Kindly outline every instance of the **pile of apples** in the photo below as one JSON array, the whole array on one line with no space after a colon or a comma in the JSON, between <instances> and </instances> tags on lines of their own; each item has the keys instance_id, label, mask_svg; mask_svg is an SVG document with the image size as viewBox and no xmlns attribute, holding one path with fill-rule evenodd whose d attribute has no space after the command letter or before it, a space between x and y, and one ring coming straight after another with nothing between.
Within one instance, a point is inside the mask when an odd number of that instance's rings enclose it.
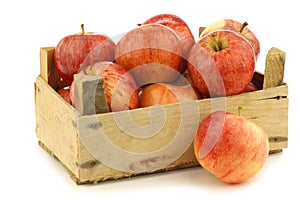
<instances>
[{"instance_id":1,"label":"pile of apples","mask_svg":"<svg viewBox=\"0 0 300 200\"><path fill-rule=\"evenodd\" d=\"M57 91L61 96L70 103L74 105L74 89L73 78L74 74L82 74L96 76L104 80L104 91L108 108L112 112L156 105L167 104L209 98L233 95L258 90L251 81L254 75L255 63L260 51L260 44L254 33L247 28L247 23L241 23L230 19L220 20L209 25L205 28L196 42L186 22L176 15L168 14L160 14L150 18L132 30L123 35L121 39L115 43L109 36L102 34L85 32L83 24L81 33L64 37L58 44L55 50L54 57L55 65L60 76L69 87ZM243 117L223 111L219 111L210 114L201 122L195 136L194 145L195 155L200 164L206 169L224 181L230 183L237 183L245 181L257 173L267 159L268 151L268 137L264 130Z\"/></svg>"}]
</instances>

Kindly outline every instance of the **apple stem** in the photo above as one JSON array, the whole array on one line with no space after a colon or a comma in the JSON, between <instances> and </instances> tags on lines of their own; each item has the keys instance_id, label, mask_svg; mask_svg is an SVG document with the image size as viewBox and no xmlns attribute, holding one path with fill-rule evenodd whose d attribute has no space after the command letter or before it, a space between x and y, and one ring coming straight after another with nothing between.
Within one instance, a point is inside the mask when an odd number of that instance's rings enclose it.
<instances>
[{"instance_id":1,"label":"apple stem","mask_svg":"<svg viewBox=\"0 0 300 200\"><path fill-rule=\"evenodd\" d=\"M86 76L87 75L86 71L82 63L80 66L80 68L83 72Z\"/></svg>"},{"instance_id":2,"label":"apple stem","mask_svg":"<svg viewBox=\"0 0 300 200\"><path fill-rule=\"evenodd\" d=\"M215 51L217 52L221 51L220 50L218 43L216 39L216 35L212 35L212 40L214 47Z\"/></svg>"},{"instance_id":3,"label":"apple stem","mask_svg":"<svg viewBox=\"0 0 300 200\"><path fill-rule=\"evenodd\" d=\"M244 22L239 32L240 32L241 34L244 29L248 24L247 22Z\"/></svg>"},{"instance_id":4,"label":"apple stem","mask_svg":"<svg viewBox=\"0 0 300 200\"><path fill-rule=\"evenodd\" d=\"M85 24L81 24L81 28L83 36L85 34L84 25Z\"/></svg>"},{"instance_id":5,"label":"apple stem","mask_svg":"<svg viewBox=\"0 0 300 200\"><path fill-rule=\"evenodd\" d=\"M138 23L137 26L141 26L142 24L143 23Z\"/></svg>"},{"instance_id":6,"label":"apple stem","mask_svg":"<svg viewBox=\"0 0 300 200\"><path fill-rule=\"evenodd\" d=\"M241 116L242 114L243 108L244 107L240 106L238 108L238 116Z\"/></svg>"}]
</instances>

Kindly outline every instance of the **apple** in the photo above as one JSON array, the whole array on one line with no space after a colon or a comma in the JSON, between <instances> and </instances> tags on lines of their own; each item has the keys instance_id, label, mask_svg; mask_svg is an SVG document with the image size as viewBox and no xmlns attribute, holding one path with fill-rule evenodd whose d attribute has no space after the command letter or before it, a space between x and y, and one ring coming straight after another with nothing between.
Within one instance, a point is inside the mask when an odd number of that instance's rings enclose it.
<instances>
[{"instance_id":1,"label":"apple","mask_svg":"<svg viewBox=\"0 0 300 200\"><path fill-rule=\"evenodd\" d=\"M241 116L236 115L223 111L216 111L207 116L199 125L194 141L194 150L195 156L202 167L226 183L240 183L245 181L257 174L264 164L268 156L269 150L269 146L268 137L265 131L254 123Z\"/></svg>"},{"instance_id":2,"label":"apple","mask_svg":"<svg viewBox=\"0 0 300 200\"><path fill-rule=\"evenodd\" d=\"M59 74L64 81L69 85L73 82L73 75L79 71L81 64L88 66L98 61L113 61L114 55L115 43L107 36L103 34L88 32L84 32L84 27L82 24L82 32L77 34L67 36L61 39L56 48L54 54L54 60L56 68Z\"/></svg>"},{"instance_id":3,"label":"apple","mask_svg":"<svg viewBox=\"0 0 300 200\"><path fill-rule=\"evenodd\" d=\"M226 30L217 30L219 31L212 32L201 38L192 48L189 53L188 60L188 70L194 86L198 89L203 96L210 97L227 96L240 93L249 83L251 81L254 74L255 62L255 56L254 51L250 43L242 36L234 31Z\"/></svg>"},{"instance_id":4,"label":"apple","mask_svg":"<svg viewBox=\"0 0 300 200\"><path fill-rule=\"evenodd\" d=\"M155 23L163 25L168 27L172 29L177 33L183 52L184 58L187 58L188 53L191 48L195 43L195 40L193 35L187 23L181 18L173 14L160 14L152 17L146 20L143 24L151 24ZM185 72L186 67L185 65L181 71L181 72Z\"/></svg>"},{"instance_id":5,"label":"apple","mask_svg":"<svg viewBox=\"0 0 300 200\"><path fill-rule=\"evenodd\" d=\"M189 73L188 70L185 70L182 74L182 76L179 76L177 80L175 82L176 85L192 85L193 87L193 83L192 81Z\"/></svg>"},{"instance_id":6,"label":"apple","mask_svg":"<svg viewBox=\"0 0 300 200\"><path fill-rule=\"evenodd\" d=\"M66 101L70 104L71 104L70 95L70 87L65 87L63 88L62 88L58 90L58 94Z\"/></svg>"},{"instance_id":7,"label":"apple","mask_svg":"<svg viewBox=\"0 0 300 200\"><path fill-rule=\"evenodd\" d=\"M103 85L107 103L110 112L119 111L137 108L139 104L138 101L138 92L136 84L133 78L129 72L124 68L116 63L100 61L86 67L77 73L82 74L96 76L104 80L104 85ZM74 82L71 86L70 98L73 105L76 100L74 97Z\"/></svg>"},{"instance_id":8,"label":"apple","mask_svg":"<svg viewBox=\"0 0 300 200\"><path fill-rule=\"evenodd\" d=\"M162 83L156 83L146 86L142 91L142 92L140 96L139 105L141 107L147 107L155 105L171 104L174 103L196 100L200 98L200 96L196 90L190 85L177 85Z\"/></svg>"},{"instance_id":9,"label":"apple","mask_svg":"<svg viewBox=\"0 0 300 200\"><path fill-rule=\"evenodd\" d=\"M258 90L257 86L251 82L240 92L240 94L245 93L252 92Z\"/></svg>"},{"instance_id":10,"label":"apple","mask_svg":"<svg viewBox=\"0 0 300 200\"><path fill-rule=\"evenodd\" d=\"M184 60L182 56L182 51L178 37L173 30L165 26L158 24L148 24L146 25L142 25L130 31L123 36L116 45L115 52L115 62L129 70L135 79L138 86L140 86L151 83L164 82L173 82L179 74Z\"/></svg>"},{"instance_id":11,"label":"apple","mask_svg":"<svg viewBox=\"0 0 300 200\"><path fill-rule=\"evenodd\" d=\"M227 30L231 30L241 34L242 35L247 38L247 39L251 44L253 47L255 52L256 58L259 56L260 50L260 45L259 41L255 35L251 30L246 27L248 24L249 23L245 22L243 24L237 21L230 19L223 19L225 20L220 20L213 23L206 27L202 33L201 33L200 37L202 37L211 32L217 30L222 29Z\"/></svg>"}]
</instances>

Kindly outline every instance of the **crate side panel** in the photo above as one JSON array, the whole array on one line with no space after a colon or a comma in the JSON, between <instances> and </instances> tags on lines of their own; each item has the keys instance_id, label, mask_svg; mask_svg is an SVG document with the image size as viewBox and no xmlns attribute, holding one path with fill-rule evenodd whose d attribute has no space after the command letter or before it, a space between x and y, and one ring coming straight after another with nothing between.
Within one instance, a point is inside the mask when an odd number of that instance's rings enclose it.
<instances>
[{"instance_id":1,"label":"crate side panel","mask_svg":"<svg viewBox=\"0 0 300 200\"><path fill-rule=\"evenodd\" d=\"M74 111L71 106L60 97L41 77L37 77L35 85L35 96L36 118L36 134L41 143L47 147L55 157L59 160L76 176L78 176L78 166L77 168L78 151L77 147L78 141L77 132L73 124L74 115Z\"/></svg>"},{"instance_id":2,"label":"crate side panel","mask_svg":"<svg viewBox=\"0 0 300 200\"><path fill-rule=\"evenodd\" d=\"M280 150L287 147L287 129L288 99L287 85L278 87L224 98L206 99L197 101L200 121L212 112L219 110L223 110L237 114L239 105L244 109L241 115L263 127L269 135L270 143L270 152L276 150ZM112 113L102 114L94 116L84 116L80 118L81 123L79 130L91 136L91 140L95 140L94 133L96 136L99 128L104 131L108 139L115 145L127 151L136 153L156 151L163 147L172 141L179 126L181 118L181 110L179 104L163 105L168 117L161 130L161 132L153 137L146 139L134 138L123 132L119 127ZM91 180L97 181L109 179L115 179L133 175L108 168L92 156L80 141L80 156L81 180L91 182ZM194 156L192 144L179 159L160 170L176 169L189 166L194 166L198 165ZM156 114L150 115L150 107L143 109L138 109L129 111L130 119L140 126L144 126L151 123L151 117L157 118ZM126 122L127 117L120 119L126 123L130 123L130 121ZM186 134L195 135L193 131ZM194 104L191 101L191 106ZM193 118L191 121L195 121Z\"/></svg>"},{"instance_id":3,"label":"crate side panel","mask_svg":"<svg viewBox=\"0 0 300 200\"><path fill-rule=\"evenodd\" d=\"M93 157L83 143L80 140L79 145L79 173L79 177L78 182L83 183L95 183L100 181L104 181L114 179L118 179L132 176L132 174L128 173L120 172L122 171L115 170L103 164ZM105 149L102 150L105 151Z\"/></svg>"},{"instance_id":4,"label":"crate side panel","mask_svg":"<svg viewBox=\"0 0 300 200\"><path fill-rule=\"evenodd\" d=\"M244 111L249 113L249 119L255 123L263 128L267 133L269 137L270 150L277 150L288 147L288 98L284 98L280 99L268 99L259 101L249 105L249 109ZM255 112L260 112L261 114L260 119L254 116L250 117L250 113L254 113ZM257 111L256 107L262 108L258 111Z\"/></svg>"},{"instance_id":5,"label":"crate side panel","mask_svg":"<svg viewBox=\"0 0 300 200\"><path fill-rule=\"evenodd\" d=\"M81 164L79 165L80 171L80 178L76 182L83 183L94 183L109 180L124 178L134 176L140 174L128 173L119 171L111 168L103 164L93 157L82 143L81 143L79 147L80 151L80 156L79 161ZM141 173L146 174L157 172L167 171L187 168L191 167L200 166L194 155L193 144L191 144L189 148L182 154L182 156L174 162L157 171L146 173Z\"/></svg>"},{"instance_id":6,"label":"crate side panel","mask_svg":"<svg viewBox=\"0 0 300 200\"><path fill-rule=\"evenodd\" d=\"M181 155L179 159L167 166L156 171L151 172L139 173L128 173L119 171L111 168L103 164L93 157L81 142L80 151L80 155L81 155L80 159L81 165L79 166L80 170L80 178L76 180L78 184L87 183L95 183L110 180L125 178L133 176L150 174L153 173L168 171L181 169L199 166L199 164L194 155L193 145L189 145L191 146Z\"/></svg>"},{"instance_id":7,"label":"crate side panel","mask_svg":"<svg viewBox=\"0 0 300 200\"><path fill-rule=\"evenodd\" d=\"M166 116L164 123L154 122L151 120L159 118L160 112L152 112L151 118L149 113L152 108L138 109L121 113L117 118L114 113L100 114L93 116L82 116L79 120L79 125L78 130L86 135L96 149L98 147L103 147L103 141L98 135L100 131L104 133L107 140L113 145L126 152L130 152L126 160L128 163L121 162L120 165L124 165L124 171L128 170L128 165L139 170L132 169L133 172L119 172L123 170L116 170L108 168L99 161L93 157L85 147L85 143L81 145L80 158L81 178L82 181L91 180L94 174L100 180L104 180L110 178L119 178L139 174L141 167L143 172L150 173L161 170L176 169L198 165L194 156L192 147L193 137L198 126L198 120L190 119L188 115L181 117L181 106L184 106L179 104L172 104L163 106ZM121 124L134 124L143 127L149 126L152 122L158 125L159 129L153 136L147 138L139 137L134 137L127 134ZM184 145L182 151L178 152L171 152L176 150L176 146L169 151L164 150L174 143L172 143L175 136L181 138L186 141L177 141L178 146ZM185 108L190 107L190 110L197 107L197 102L186 103ZM183 118L185 118L186 127L179 134L179 128ZM112 152L106 147L101 151L106 151L108 155ZM134 157L133 154L145 154L140 157ZM157 164L163 167L156 168ZM93 143L98 140L100 143ZM87 167L91 170L83 169ZM145 133L139 132L141 135ZM129 119L127 114L130 114Z\"/></svg>"}]
</instances>

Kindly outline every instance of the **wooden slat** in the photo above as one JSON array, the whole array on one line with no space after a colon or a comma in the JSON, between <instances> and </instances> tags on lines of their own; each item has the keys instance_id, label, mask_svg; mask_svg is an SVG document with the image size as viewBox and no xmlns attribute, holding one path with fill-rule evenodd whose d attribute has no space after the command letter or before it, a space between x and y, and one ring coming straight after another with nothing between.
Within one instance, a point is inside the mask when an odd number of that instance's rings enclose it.
<instances>
[{"instance_id":1,"label":"wooden slat","mask_svg":"<svg viewBox=\"0 0 300 200\"><path fill-rule=\"evenodd\" d=\"M40 49L40 75L54 90L58 91L59 89L64 87L67 86L61 79L56 69L54 62L54 57L53 59L55 48L53 47L44 47Z\"/></svg>"},{"instance_id":2,"label":"wooden slat","mask_svg":"<svg viewBox=\"0 0 300 200\"><path fill-rule=\"evenodd\" d=\"M74 105L81 115L89 115L99 113L104 113L109 112L109 108L108 108L103 83L104 85L104 80L95 76L86 75L82 74L75 74L74 77Z\"/></svg>"},{"instance_id":3,"label":"wooden slat","mask_svg":"<svg viewBox=\"0 0 300 200\"><path fill-rule=\"evenodd\" d=\"M74 116L78 115L78 112L74 109L47 84L41 76L36 78L35 89L35 97L36 119L36 133L37 137L46 148L71 171L74 175L79 176L78 166L78 140L77 131L73 125Z\"/></svg>"},{"instance_id":4,"label":"wooden slat","mask_svg":"<svg viewBox=\"0 0 300 200\"><path fill-rule=\"evenodd\" d=\"M117 170L113 167L107 168L100 163L92 167L88 170L82 170L81 177L84 181L88 181L93 178L93 174L102 174L101 180L133 175L161 170L176 169L189 166L195 166L199 164L194 157L192 144L195 131L198 126L197 117L191 116L193 120L187 118L185 129L181 137L182 139L173 150L167 151L161 150L171 143L175 135L179 132L179 128L181 120L181 111L179 103L172 105L167 105L162 107L167 113L165 120L162 124L162 129L158 130L157 134L147 138L141 137L134 137L127 134L121 126L131 124L147 128L150 123L158 124L158 122L151 120L149 116L149 111L154 108L139 109L128 111L118 112L117 117L115 113L110 113L86 116L83 116L78 119L78 131L84 144L88 143L91 147L84 146L89 149L89 152L85 150L80 151L81 163L91 163L96 162L95 155L91 156L90 151L103 152L107 158L112 158L112 162L120 162L120 168L124 167L124 170ZM115 146L125 152L126 157L121 157L109 148L103 139L99 135L103 130L105 137ZM131 173L127 172L129 166L139 167L143 170L133 169ZM160 112L153 112L153 119L159 118ZM176 149L181 149L181 144L185 145L183 150L178 154L175 153ZM192 108L197 107L197 102L186 105ZM168 158L172 161L169 164L162 167L159 166L165 162L169 162ZM142 136L143 132L138 132ZM141 156L137 154L146 154ZM114 152L114 156L110 155ZM175 159L171 158L175 155ZM185 140L187 137L190 139ZM159 153L156 151L162 151Z\"/></svg>"},{"instance_id":5,"label":"wooden slat","mask_svg":"<svg viewBox=\"0 0 300 200\"><path fill-rule=\"evenodd\" d=\"M263 89L272 88L270 87L275 87L279 86L283 84L284 73L285 57L286 57L285 52L284 52L281 50L274 47L269 50L267 55L266 58L265 70L264 75L264 80Z\"/></svg>"}]
</instances>

